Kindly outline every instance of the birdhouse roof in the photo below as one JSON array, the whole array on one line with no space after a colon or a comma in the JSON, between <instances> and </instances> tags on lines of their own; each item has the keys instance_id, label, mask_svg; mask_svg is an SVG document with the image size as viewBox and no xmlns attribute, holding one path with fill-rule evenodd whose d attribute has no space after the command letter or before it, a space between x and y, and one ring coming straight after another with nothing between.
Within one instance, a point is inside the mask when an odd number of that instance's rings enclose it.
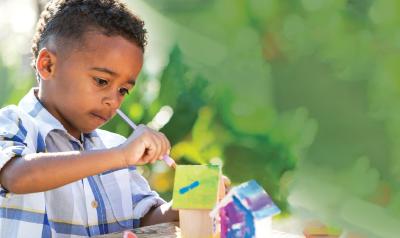
<instances>
[{"instance_id":1,"label":"birdhouse roof","mask_svg":"<svg viewBox=\"0 0 400 238\"><path fill-rule=\"evenodd\" d=\"M255 219L261 219L267 217L273 216L281 212L279 208L278 208L264 189L254 180L251 180L247 182L233 188L216 207L211 213L212 216L217 216L219 209L224 207L232 201L234 196L248 211L250 211Z\"/></svg>"}]
</instances>

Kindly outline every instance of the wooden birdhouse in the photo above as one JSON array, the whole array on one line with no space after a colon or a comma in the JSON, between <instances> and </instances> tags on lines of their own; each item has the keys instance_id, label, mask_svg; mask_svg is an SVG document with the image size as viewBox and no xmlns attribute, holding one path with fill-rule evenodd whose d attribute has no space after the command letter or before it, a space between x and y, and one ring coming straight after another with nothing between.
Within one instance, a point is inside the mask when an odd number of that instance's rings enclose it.
<instances>
[{"instance_id":1,"label":"wooden birdhouse","mask_svg":"<svg viewBox=\"0 0 400 238\"><path fill-rule=\"evenodd\" d=\"M261 186L254 180L252 180L235 187L222 199L211 213L211 216L220 220L220 238L240 238L244 237L259 238L265 238L272 237L272 230L271 225L272 217L280 212L280 210L274 203L271 198Z\"/></svg>"},{"instance_id":2,"label":"wooden birdhouse","mask_svg":"<svg viewBox=\"0 0 400 238\"><path fill-rule=\"evenodd\" d=\"M181 237L186 238L214 238L219 236L215 221L210 216L210 212L216 205L220 196L220 186L221 170L219 166L215 165L180 165L176 167L173 195L173 203L172 208L179 210Z\"/></svg>"}]
</instances>

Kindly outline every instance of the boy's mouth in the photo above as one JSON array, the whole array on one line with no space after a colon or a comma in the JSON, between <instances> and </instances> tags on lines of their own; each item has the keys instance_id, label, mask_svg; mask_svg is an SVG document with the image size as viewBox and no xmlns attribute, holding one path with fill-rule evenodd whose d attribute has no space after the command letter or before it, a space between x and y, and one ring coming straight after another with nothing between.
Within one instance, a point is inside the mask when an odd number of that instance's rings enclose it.
<instances>
[{"instance_id":1,"label":"boy's mouth","mask_svg":"<svg viewBox=\"0 0 400 238\"><path fill-rule=\"evenodd\" d=\"M99 113L90 113L92 116L104 122L106 122L112 117L110 116L106 115L108 116L97 114Z\"/></svg>"}]
</instances>

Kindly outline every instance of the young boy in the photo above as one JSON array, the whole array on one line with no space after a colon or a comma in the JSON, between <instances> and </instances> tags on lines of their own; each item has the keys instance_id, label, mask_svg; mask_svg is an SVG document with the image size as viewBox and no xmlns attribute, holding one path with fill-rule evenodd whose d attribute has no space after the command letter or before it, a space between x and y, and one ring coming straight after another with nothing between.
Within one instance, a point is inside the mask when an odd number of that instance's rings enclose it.
<instances>
[{"instance_id":1,"label":"young boy","mask_svg":"<svg viewBox=\"0 0 400 238\"><path fill-rule=\"evenodd\" d=\"M178 216L163 199L150 189L148 183L135 169L135 165L141 165L159 160L170 151L170 144L164 135L142 125L127 139L115 134L97 129L115 115L125 96L132 90L143 63L143 54L146 38L143 22L135 16L122 4L116 0L54 0L49 3L41 15L33 42L34 67L39 84L39 88L33 88L20 102L17 106L9 106L0 110L0 237L85 237L120 231L144 225L177 220Z\"/></svg>"}]
</instances>

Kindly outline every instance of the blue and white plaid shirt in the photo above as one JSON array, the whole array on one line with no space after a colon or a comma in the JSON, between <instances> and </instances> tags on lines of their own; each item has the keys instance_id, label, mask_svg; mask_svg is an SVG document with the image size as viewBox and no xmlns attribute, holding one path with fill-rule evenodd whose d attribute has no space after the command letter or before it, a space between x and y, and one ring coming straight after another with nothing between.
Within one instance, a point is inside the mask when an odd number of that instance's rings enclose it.
<instances>
[{"instance_id":1,"label":"blue and white plaid shirt","mask_svg":"<svg viewBox=\"0 0 400 238\"><path fill-rule=\"evenodd\" d=\"M49 191L19 195L10 193L0 186L0 238L25 237L86 237L119 231L139 226L139 219L145 215L151 207L163 204L165 201L159 197L157 193L151 190L147 182L137 171L134 166L125 169L110 171L83 179ZM122 143L126 139L119 135L99 129L91 133L82 136L83 143L68 134L60 122L47 111L34 95L34 88L20 101L19 106L9 106L0 110L0 169L10 160L30 153L72 151L77 150L94 150L114 147Z\"/></svg>"}]
</instances>

